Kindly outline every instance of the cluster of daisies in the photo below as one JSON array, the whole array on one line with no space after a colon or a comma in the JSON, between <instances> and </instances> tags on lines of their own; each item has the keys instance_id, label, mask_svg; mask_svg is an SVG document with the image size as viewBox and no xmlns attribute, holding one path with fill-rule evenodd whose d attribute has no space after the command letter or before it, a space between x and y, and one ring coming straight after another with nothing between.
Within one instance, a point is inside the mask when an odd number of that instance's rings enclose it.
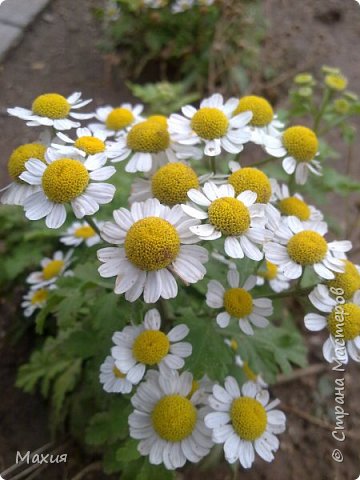
<instances>
[{"instance_id":1,"label":"cluster of daisies","mask_svg":"<svg viewBox=\"0 0 360 480\"><path fill-rule=\"evenodd\" d=\"M41 260L40 265L41 270L34 271L27 277L26 282L29 286L28 292L24 295L22 304L21 305L24 311L24 317L31 317L36 311L44 308L47 303L50 290L57 289L57 280L62 277L72 276L73 272L69 268L74 259L73 253L75 248L80 246L91 247L96 245L102 241L96 230L85 221L81 222L75 221L59 237L59 241L65 246L70 248L65 251L59 250L55 252L51 258L46 257ZM104 222L94 221L96 227L100 229Z\"/></svg>"},{"instance_id":2,"label":"cluster of daisies","mask_svg":"<svg viewBox=\"0 0 360 480\"><path fill-rule=\"evenodd\" d=\"M114 333L111 353L101 367L100 380L106 392L128 394L137 385L136 393L130 398L134 409L129 418L130 437L139 440L138 450L143 455L147 455L152 465L164 464L166 468L171 470L182 467L187 461L198 462L209 453L214 444L223 444L225 458L230 464L239 461L244 468L250 468L254 461L256 452L262 459L269 462L274 459L274 452L279 448L279 441L275 435L285 431L285 415L275 408L280 401L271 401L265 383L255 377L240 388L235 378L228 376L223 387L205 377L197 381L189 371L178 372L184 367L184 359L192 354L192 345L184 340L189 330L185 324L178 324L165 333L161 328L161 318L157 309L151 309L146 313L143 323L139 325L128 325L122 331Z\"/></svg>"},{"instance_id":3,"label":"cluster of daisies","mask_svg":"<svg viewBox=\"0 0 360 480\"><path fill-rule=\"evenodd\" d=\"M243 166L240 154L248 143L256 144L295 179L292 184L305 184L310 173L321 175L317 137L314 131L302 125L286 126L279 120L267 100L255 95L225 100L217 93L203 100L198 108L187 104L179 114L143 116L143 105L104 106L89 113L77 113L90 102L76 92L68 98L52 93L36 97L30 109L11 108L8 113L23 119L29 127L43 126L47 131L37 142L20 146L9 156L8 169L12 181L3 191L0 202L22 206L28 220L44 219L48 228L61 228L70 209L78 220L61 235L61 242L69 247L103 245L97 252L100 276L107 278L115 277L114 291L131 303L141 299L147 304L175 298L181 285L187 286L205 279L209 257L229 266L225 283L211 278L207 284L206 305L214 311L214 328L225 329L234 324L246 335L255 335L257 329L266 329L274 310L271 299L257 293L264 283L276 293L299 288L306 269L318 277L317 285L308 298L319 312L306 314L305 325L310 330L328 329L329 336L324 345L324 357L329 362L351 358L360 362L360 275L358 267L346 258L352 244L348 241L327 241L328 228L321 212L296 193L255 167ZM141 325L129 324L122 331L114 333L111 352L101 367L100 380L106 392L129 395L137 385L131 400L135 410L129 417L130 435L139 441L139 453L149 456L150 462L174 469L205 457L214 443L224 444L225 457L231 463L239 460L244 469L251 466L256 454L270 462L280 443L275 435L285 429L285 417L270 400L264 381L250 369L230 340L228 344L234 351L236 363L250 379L241 389L234 378L226 377L224 387L207 378L195 379L186 370L185 359L192 354L192 346L185 340L189 328L181 322L165 333L158 310L150 308ZM41 262L42 270L29 275L30 290L24 299L25 314L30 315L45 304L50 290L55 288L58 277L71 274L69 267L73 259L71 250L66 254L59 252ZM113 202L116 187L104 181L122 174L113 166L123 161L126 173L142 173L133 183L128 205L113 210L113 221L95 221L92 217L102 205ZM221 161L226 174L197 174L196 165L206 165L209 156L215 167ZM245 276L239 272L237 262L245 258L254 262L253 275ZM221 154L231 159L226 166ZM87 126L82 126L80 120L89 120ZM344 300L339 308L341 294Z\"/></svg>"}]
</instances>

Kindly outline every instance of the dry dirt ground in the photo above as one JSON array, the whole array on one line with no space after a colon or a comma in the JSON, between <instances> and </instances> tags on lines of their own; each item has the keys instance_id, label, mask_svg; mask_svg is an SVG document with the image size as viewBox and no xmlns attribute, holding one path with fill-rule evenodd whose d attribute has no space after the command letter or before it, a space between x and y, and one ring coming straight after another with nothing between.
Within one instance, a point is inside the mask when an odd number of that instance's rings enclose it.
<instances>
[{"instance_id":1,"label":"dry dirt ground","mask_svg":"<svg viewBox=\"0 0 360 480\"><path fill-rule=\"evenodd\" d=\"M93 97L96 105L108 103L116 104L130 96L122 84L107 83L103 58L95 46L100 34L93 22L88 8L101 0L54 0L48 9L28 31L22 43L8 57L0 68L0 145L2 173L0 184L6 184L7 178L4 169L9 153L22 141L33 140L31 129L24 128L22 121L5 116L5 108L13 105L28 106L34 97L44 92L58 91L66 95L78 89L82 90L85 98ZM297 2L286 0L264 0L264 12L270 25L263 49L263 62L272 64L282 73L277 84L266 85L265 89L276 97L286 90L293 73L306 69L315 72L321 64L340 66L349 78L350 88L360 94L360 6L353 0L304 0ZM259 460L251 471L239 473L239 478L257 480L276 478L280 480L297 480L304 477L313 480L353 480L360 474L359 439L349 438L341 445L334 440L324 425L318 426L298 416L297 409L333 424L335 374L330 372L314 375L273 388L273 392L294 412L288 414L288 430L281 438L281 447L274 462L269 465ZM40 398L24 394L13 387L17 366L26 360L33 338L28 338L15 347L10 347L3 337L15 312L15 305L5 306L2 299L0 322L0 347L1 351L0 386L0 471L12 464L17 450L34 450L50 439L46 426L46 407ZM346 394L345 407L351 414L346 422L346 431L358 434L360 426L358 367L353 365L346 373ZM37 477L46 480L68 479L92 460L83 458L77 448L70 446L70 464L47 468ZM308 335L311 363L321 362L320 338ZM357 153L360 147L360 135L355 146L351 174L360 179ZM229 480L233 477L229 469L220 467L213 475L214 480ZM335 134L332 139L343 154L336 165L343 172L346 152ZM187 479L205 479L210 474L191 469L183 475ZM344 456L344 463L336 463L330 458L334 448L340 448ZM344 211L345 203L343 199L336 206L340 213ZM103 478L97 472L96 476L87 475L84 479ZM353 239L357 242L358 230L353 228ZM356 212L354 205L350 205L355 216Z\"/></svg>"}]
</instances>

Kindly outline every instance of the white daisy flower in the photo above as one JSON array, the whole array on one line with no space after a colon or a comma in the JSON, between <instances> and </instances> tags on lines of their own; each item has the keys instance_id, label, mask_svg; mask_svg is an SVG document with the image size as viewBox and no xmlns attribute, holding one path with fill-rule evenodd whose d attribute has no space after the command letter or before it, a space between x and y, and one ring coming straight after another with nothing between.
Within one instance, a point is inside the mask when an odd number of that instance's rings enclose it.
<instances>
[{"instance_id":1,"label":"white daisy flower","mask_svg":"<svg viewBox=\"0 0 360 480\"><path fill-rule=\"evenodd\" d=\"M110 144L110 156L113 162L118 162L130 158L125 168L126 172L134 173L138 171L143 172L148 172L169 162L177 162L183 159L199 159L202 157L201 150L193 146L188 146L180 145L173 141L169 133L167 123L151 120L146 120L132 126L124 135L118 138L117 141Z\"/></svg>"},{"instance_id":2,"label":"white daisy flower","mask_svg":"<svg viewBox=\"0 0 360 480\"><path fill-rule=\"evenodd\" d=\"M225 328L229 325L231 317L237 319L241 330L248 335L254 335L253 325L259 328L264 328L270 324L266 317L271 316L273 312L273 307L270 299L262 298L255 298L248 292L253 289L256 284L256 276L249 276L242 287L240 287L240 277L238 271L234 269L229 269L227 276L227 280L230 288L226 289L216 280L211 280L208 284L206 298L206 302L209 307L218 309L223 307L225 310L218 314L216 318L218 324L221 328Z\"/></svg>"},{"instance_id":3,"label":"white daisy flower","mask_svg":"<svg viewBox=\"0 0 360 480\"><path fill-rule=\"evenodd\" d=\"M272 189L273 194L271 200L276 206L283 216L295 216L305 225L310 227L312 223L322 221L323 219L323 214L313 206L306 203L301 195L297 193L291 196L288 186L285 184L280 185L275 179L271 179Z\"/></svg>"},{"instance_id":4,"label":"white daisy flower","mask_svg":"<svg viewBox=\"0 0 360 480\"><path fill-rule=\"evenodd\" d=\"M267 175L259 169L252 167L246 167L242 168L238 162L230 161L229 164L229 168L232 173L228 178L227 182L234 187L235 193L237 195L247 190L251 190L257 194L257 203L267 204L270 200L272 195L272 185L271 181Z\"/></svg>"},{"instance_id":5,"label":"white daisy flower","mask_svg":"<svg viewBox=\"0 0 360 480\"><path fill-rule=\"evenodd\" d=\"M115 187L111 184L99 182L109 178L116 172L115 168L111 166L104 167L106 160L90 158L83 162L69 158L57 158L49 150L45 156L46 163L36 159L30 159L25 164L26 170L20 175L20 179L32 185L41 187L39 191L27 197L24 203L25 216L31 220L37 220L46 217L46 227L51 228L58 228L64 224L67 215L65 205L70 203L76 218L82 218L86 215L92 215L99 210L99 205L111 202L115 193Z\"/></svg>"},{"instance_id":6,"label":"white daisy flower","mask_svg":"<svg viewBox=\"0 0 360 480\"><path fill-rule=\"evenodd\" d=\"M181 341L186 337L189 332L188 327L184 324L178 325L171 329L167 335L160 330L161 322L161 318L159 312L155 309L151 309L145 315L143 324L136 326L127 326L120 332L116 332L113 337L113 342L116 346L112 347L112 355L115 360L116 366L125 374L127 379L135 384L139 383L143 377L147 367L156 366L167 375L171 369L181 369L184 365L184 359L192 354L192 347L190 343Z\"/></svg>"},{"instance_id":7,"label":"white daisy flower","mask_svg":"<svg viewBox=\"0 0 360 480\"><path fill-rule=\"evenodd\" d=\"M97 134L100 131L105 133L107 137L121 135L130 127L134 124L142 120L141 114L144 107L140 104L133 106L128 103L124 103L120 107L114 108L111 106L105 106L97 108L95 112L95 117L99 122L89 124L90 130Z\"/></svg>"},{"instance_id":8,"label":"white daisy flower","mask_svg":"<svg viewBox=\"0 0 360 480\"><path fill-rule=\"evenodd\" d=\"M327 314L327 316L320 315L316 313L310 313L306 315L304 319L306 328L312 331L319 331L327 327L330 335L323 345L323 354L326 361L331 363L337 360L344 364L348 363L348 355L356 362L360 362L360 290L356 291L352 299L345 303L340 303L330 295L330 291L335 297L338 291L337 289L329 289L324 285L319 285L310 293L309 298L311 302L318 310ZM343 297L341 293L340 297L343 301Z\"/></svg>"},{"instance_id":9,"label":"white daisy flower","mask_svg":"<svg viewBox=\"0 0 360 480\"><path fill-rule=\"evenodd\" d=\"M243 145L251 139L251 133L247 125L252 117L252 112L245 112L235 116L231 116L237 106L238 100L234 98L229 99L225 104L221 94L214 94L209 98L205 99L201 102L199 110L190 105L181 108L183 115L176 114L172 114L169 119L169 130L175 141L185 145L194 145L200 143L205 143L204 153L209 156L215 156L220 155L222 149L233 154L237 154L243 150Z\"/></svg>"},{"instance_id":10,"label":"white daisy flower","mask_svg":"<svg viewBox=\"0 0 360 480\"><path fill-rule=\"evenodd\" d=\"M87 128L78 128L76 131L76 140L73 139L61 132L57 132L57 138L61 140L62 144L53 142L51 146L60 156L65 157L76 158L80 160L86 158L94 161L98 160L105 163L108 158L108 147L105 142L106 138L106 134L100 131L93 133Z\"/></svg>"},{"instance_id":11,"label":"white daisy flower","mask_svg":"<svg viewBox=\"0 0 360 480\"><path fill-rule=\"evenodd\" d=\"M41 309L46 305L49 293L49 288L42 288L34 289L35 288L28 290L28 293L23 296L23 301L20 306L24 309L24 317L30 317L36 310Z\"/></svg>"},{"instance_id":12,"label":"white daisy flower","mask_svg":"<svg viewBox=\"0 0 360 480\"><path fill-rule=\"evenodd\" d=\"M207 208L207 212L200 210L189 205L182 205L184 212L191 217L198 219L208 219L208 223L189 227L201 240L215 240L225 235L224 249L227 255L232 258L248 258L259 261L263 258L263 254L256 244L262 245L268 237L268 233L265 229L266 219L264 215L264 205L256 204L257 194L251 191L245 191L236 196L234 187L228 183L217 187L213 182L207 182L201 190L190 189L187 196L197 205Z\"/></svg>"},{"instance_id":13,"label":"white daisy flower","mask_svg":"<svg viewBox=\"0 0 360 480\"><path fill-rule=\"evenodd\" d=\"M225 380L225 388L218 385L213 386L213 393L209 398L209 404L214 411L205 416L205 425L212 430L212 438L215 443L224 445L225 458L230 463L234 463L238 460L245 470L250 468L255 460L255 451L264 461L271 462L274 458L273 452L279 449L279 441L275 435L285 431L286 418L283 412L274 408L280 403L277 399L269 403L269 394L267 390L261 390L252 382L245 383L240 390L235 378L229 376Z\"/></svg>"},{"instance_id":14,"label":"white daisy flower","mask_svg":"<svg viewBox=\"0 0 360 480\"><path fill-rule=\"evenodd\" d=\"M26 126L47 126L52 127L56 130L68 130L72 128L80 127L80 123L69 118L70 117L79 120L91 119L95 115L92 113L77 113L72 111L83 107L91 102L93 99L85 100L81 100L81 92L76 92L66 98L56 93L42 94L33 101L31 109L26 109L19 107L11 108L7 109L8 113L13 116L20 118L26 121Z\"/></svg>"},{"instance_id":15,"label":"white daisy flower","mask_svg":"<svg viewBox=\"0 0 360 480\"><path fill-rule=\"evenodd\" d=\"M129 199L129 203L144 201L150 198L157 198L162 204L172 206L188 202L187 192L192 188L198 188L200 184L204 182L204 180L209 178L208 174L198 177L195 171L187 164L180 162L168 163L157 170L154 173L149 179L141 178L136 178L132 185L132 191Z\"/></svg>"},{"instance_id":16,"label":"white daisy flower","mask_svg":"<svg viewBox=\"0 0 360 480\"><path fill-rule=\"evenodd\" d=\"M70 250L65 254L61 251L56 251L52 258L45 257L41 260L40 265L43 270L34 272L29 275L26 280L34 289L42 288L51 284L55 283L59 277L69 275L73 273L67 270L71 262L71 258L74 250Z\"/></svg>"},{"instance_id":17,"label":"white daisy flower","mask_svg":"<svg viewBox=\"0 0 360 480\"><path fill-rule=\"evenodd\" d=\"M0 201L2 204L15 205L23 205L26 198L40 190L39 186L30 185L24 182L20 179L20 175L26 170L25 164L30 158L35 158L45 163L45 158L46 146L39 143L33 143L31 144L23 144L15 149L10 156L8 163L8 172L13 181L7 186L0 190L0 192L5 192L0 196Z\"/></svg>"},{"instance_id":18,"label":"white daisy flower","mask_svg":"<svg viewBox=\"0 0 360 480\"><path fill-rule=\"evenodd\" d=\"M305 267L312 267L319 276L325 279L330 280L334 278L334 272L343 272L344 268L343 261L340 259L345 257L345 253L351 249L352 245L350 241L335 241L328 243L323 236L327 233L327 226L325 222L312 223L311 228L306 228L297 217L292 216L285 219L279 225L275 237L276 241L267 242L264 246L265 258L272 263L278 266L280 271L290 280L300 278Z\"/></svg>"},{"instance_id":19,"label":"white daisy flower","mask_svg":"<svg viewBox=\"0 0 360 480\"><path fill-rule=\"evenodd\" d=\"M260 96L250 95L241 98L233 114L236 115L243 112L251 111L253 115L249 123L249 125L251 132L251 141L256 144L262 146L266 149L268 147L278 147L278 142L272 140L281 136L284 124L278 120L276 115L275 115L272 107L266 99Z\"/></svg>"},{"instance_id":20,"label":"white daisy flower","mask_svg":"<svg viewBox=\"0 0 360 480\"><path fill-rule=\"evenodd\" d=\"M301 126L294 126L286 129L283 133L281 138L277 139L278 146L266 147L266 152L275 157L284 157L282 164L285 171L290 175L295 172L295 179L296 183L302 185L306 183L309 171L318 176L322 175L322 170L320 162L314 158L318 155L318 139L315 133L309 128Z\"/></svg>"},{"instance_id":21,"label":"white daisy flower","mask_svg":"<svg viewBox=\"0 0 360 480\"><path fill-rule=\"evenodd\" d=\"M290 289L290 282L288 278L279 270L278 266L266 260L265 268L260 268L257 272L256 285L261 286L268 282L272 290L278 293L282 291Z\"/></svg>"},{"instance_id":22,"label":"white daisy flower","mask_svg":"<svg viewBox=\"0 0 360 480\"><path fill-rule=\"evenodd\" d=\"M101 243L101 238L93 228L86 222L73 222L71 226L67 230L65 234L60 237L60 242L68 246L78 246L84 242L87 247L91 247L100 243ZM99 222L94 220L94 222L99 229L103 226L104 222Z\"/></svg>"},{"instance_id":23,"label":"white daisy flower","mask_svg":"<svg viewBox=\"0 0 360 480\"><path fill-rule=\"evenodd\" d=\"M98 259L105 264L99 267L99 274L105 278L117 276L114 293L120 294L125 293L126 300L133 302L143 294L145 303L154 303L161 297L167 299L176 297L178 290L175 275L187 283L196 283L204 277L206 270L203 265L208 259L207 249L193 244L199 241L197 237L190 232L189 227L199 224L199 220L190 220L182 211L181 206L177 205L171 208L161 205L157 199L150 199L145 202L134 203L129 210L121 208L113 212L113 216L116 223L106 222L102 229L102 237L110 243L122 246L105 248L98 251Z\"/></svg>"},{"instance_id":24,"label":"white daisy flower","mask_svg":"<svg viewBox=\"0 0 360 480\"><path fill-rule=\"evenodd\" d=\"M169 470L180 468L188 461L196 463L208 454L213 444L210 436L210 432L204 424L204 416L209 411L208 407L199 407L198 403L200 397L197 391L193 396L189 397L192 387L193 377L189 372L185 372L180 375L175 371L168 375L157 374L155 371L148 380L140 385L131 400L135 410L129 415L130 436L135 439L140 440L138 447L140 454L149 457L149 462L156 465L163 464Z\"/></svg>"},{"instance_id":25,"label":"white daisy flower","mask_svg":"<svg viewBox=\"0 0 360 480\"><path fill-rule=\"evenodd\" d=\"M103 386L104 391L108 393L119 393L126 394L131 392L133 384L127 379L125 374L123 373L116 367L114 359L110 356L107 356L103 364L101 365L99 378L100 382Z\"/></svg>"}]
</instances>

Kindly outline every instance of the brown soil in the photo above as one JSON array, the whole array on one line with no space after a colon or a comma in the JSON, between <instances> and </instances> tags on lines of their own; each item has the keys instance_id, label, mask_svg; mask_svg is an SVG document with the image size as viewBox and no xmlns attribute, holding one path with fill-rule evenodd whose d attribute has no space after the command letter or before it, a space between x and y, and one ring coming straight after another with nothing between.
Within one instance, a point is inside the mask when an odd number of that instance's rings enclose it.
<instances>
[{"instance_id":1,"label":"brown soil","mask_svg":"<svg viewBox=\"0 0 360 480\"><path fill-rule=\"evenodd\" d=\"M2 111L0 117L2 164L0 171L4 171L8 155L19 143L18 139L33 141L34 130L26 128L20 120L8 117L4 111L7 106L28 106L32 98L44 92L57 91L67 95L78 89L82 90L85 98L93 97L95 105L114 104L131 97L124 85L106 82L106 63L96 47L100 35L88 9L102 0L54 0L51 5L28 31L21 45L11 53L0 68L0 86ZM349 79L350 88L359 93L360 75L360 6L353 0L304 0L300 2L285 0L264 0L264 11L271 24L263 49L264 64L270 64L283 74L275 81L261 86L274 98L285 91L294 73L303 70L318 71L319 65L326 64L341 67ZM342 445L331 437L331 432L288 412L288 430L281 437L281 446L274 462L270 465L258 459L250 472L240 471L238 478L292 480L303 478L318 480L342 479L353 480L360 474L359 440L348 438ZM0 369L0 472L14 463L17 450L33 451L49 441L50 437L47 427L47 409L41 398L24 394L13 387L17 367L26 360L35 339L31 336L14 347L9 345L4 336L16 314L14 307L6 306L1 298L0 333L1 364ZM329 372L273 387L273 391L285 404L334 424L334 373ZM346 395L344 408L351 413L346 422L346 432L360 432L359 383L355 380L359 370L357 366L350 366L346 374ZM82 457L77 448L69 446L70 462L51 467L40 473L38 477L45 480L68 479L93 460ZM320 337L307 334L311 363L322 362ZM226 467L219 467L213 474L214 479L232 480L232 472ZM344 172L343 159L347 153L336 135L332 138L342 155L336 166ZM189 479L205 479L210 475L192 468L183 477ZM338 464L331 459L331 451L339 447L344 456L344 462ZM359 178L359 168L355 157L350 172ZM345 202L332 203L340 214L344 211ZM86 475L85 479L104 478L98 473ZM353 151L360 149L360 135ZM353 228L353 239L357 240L358 231ZM1 184L6 184L6 173L1 179ZM352 214L357 216L357 210L353 206Z\"/></svg>"}]
</instances>

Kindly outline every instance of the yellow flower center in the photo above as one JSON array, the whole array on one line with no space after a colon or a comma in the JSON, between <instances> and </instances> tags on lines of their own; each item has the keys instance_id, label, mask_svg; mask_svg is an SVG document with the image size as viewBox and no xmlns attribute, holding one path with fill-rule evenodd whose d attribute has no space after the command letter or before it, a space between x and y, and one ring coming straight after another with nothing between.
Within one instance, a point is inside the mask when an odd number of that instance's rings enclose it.
<instances>
[{"instance_id":1,"label":"yellow flower center","mask_svg":"<svg viewBox=\"0 0 360 480\"><path fill-rule=\"evenodd\" d=\"M229 121L226 115L220 110L216 108L205 107L200 109L196 112L192 118L191 123L191 127L196 134L201 138L207 140L211 140L223 137L228 131Z\"/></svg>"},{"instance_id":2,"label":"yellow flower center","mask_svg":"<svg viewBox=\"0 0 360 480\"><path fill-rule=\"evenodd\" d=\"M165 220L157 217L149 217L140 220L133 224L128 231L126 236L124 245L127 258L136 266L141 270L150 271L159 270L165 268L173 262L179 253L180 247L180 239L175 227Z\"/></svg>"},{"instance_id":3,"label":"yellow flower center","mask_svg":"<svg viewBox=\"0 0 360 480\"><path fill-rule=\"evenodd\" d=\"M345 270L343 273L335 272L335 279L328 282L329 288L338 288L343 290L343 298L347 299L351 298L358 289L360 289L360 274L354 264L348 260L344 260L345 266Z\"/></svg>"},{"instance_id":4,"label":"yellow flower center","mask_svg":"<svg viewBox=\"0 0 360 480\"><path fill-rule=\"evenodd\" d=\"M300 126L296 126L286 129L282 138L283 139L283 143L289 155L299 162L308 162L312 160L315 156L318 150L318 140L316 134L310 129L306 127Z\"/></svg>"},{"instance_id":5,"label":"yellow flower center","mask_svg":"<svg viewBox=\"0 0 360 480\"><path fill-rule=\"evenodd\" d=\"M113 368L113 370L114 376L119 379L122 379L126 377L126 374L122 373L115 365Z\"/></svg>"},{"instance_id":6,"label":"yellow flower center","mask_svg":"<svg viewBox=\"0 0 360 480\"><path fill-rule=\"evenodd\" d=\"M66 98L61 95L54 93L40 95L34 100L32 105L32 109L33 113L40 116L47 117L53 119L61 119L65 118L69 114L71 107Z\"/></svg>"},{"instance_id":7,"label":"yellow flower center","mask_svg":"<svg viewBox=\"0 0 360 480\"><path fill-rule=\"evenodd\" d=\"M250 397L240 397L233 400L230 411L230 416L234 430L242 440L253 441L260 437L265 432L267 424L267 414L265 409L260 402Z\"/></svg>"},{"instance_id":8,"label":"yellow flower center","mask_svg":"<svg viewBox=\"0 0 360 480\"><path fill-rule=\"evenodd\" d=\"M164 128L167 128L168 124L167 123L167 117L162 115L152 115L147 118L148 121L152 121L160 123Z\"/></svg>"},{"instance_id":9,"label":"yellow flower center","mask_svg":"<svg viewBox=\"0 0 360 480\"><path fill-rule=\"evenodd\" d=\"M47 300L48 296L48 291L45 289L40 289L35 291L31 299L31 303L34 305L45 302Z\"/></svg>"},{"instance_id":10,"label":"yellow flower center","mask_svg":"<svg viewBox=\"0 0 360 480\"><path fill-rule=\"evenodd\" d=\"M133 345L133 354L136 360L141 363L148 365L154 365L159 363L169 352L170 344L168 337L162 332L158 330L146 330L139 334L135 341Z\"/></svg>"},{"instance_id":11,"label":"yellow flower center","mask_svg":"<svg viewBox=\"0 0 360 480\"><path fill-rule=\"evenodd\" d=\"M346 341L352 340L360 335L360 306L352 303L346 303L345 305L339 306L331 312L327 319L328 325L329 330L332 335L337 338L342 338Z\"/></svg>"},{"instance_id":12,"label":"yellow flower center","mask_svg":"<svg viewBox=\"0 0 360 480\"><path fill-rule=\"evenodd\" d=\"M303 231L294 235L289 241L287 245L287 250L290 257L294 262L304 266L316 264L324 259L328 250L326 241L319 233L312 231Z\"/></svg>"},{"instance_id":13,"label":"yellow flower center","mask_svg":"<svg viewBox=\"0 0 360 480\"><path fill-rule=\"evenodd\" d=\"M163 204L171 206L178 204L184 203L188 200L187 193L191 188L198 188L199 184L197 176L194 170L190 167L181 163L168 163L159 169L153 176L151 180L152 194Z\"/></svg>"},{"instance_id":14,"label":"yellow flower center","mask_svg":"<svg viewBox=\"0 0 360 480\"><path fill-rule=\"evenodd\" d=\"M239 100L239 104L234 112L234 116L246 111L250 111L254 114L250 122L250 125L258 127L263 127L269 124L273 120L274 114L273 110L269 102L265 98L257 96L245 96Z\"/></svg>"},{"instance_id":15,"label":"yellow flower center","mask_svg":"<svg viewBox=\"0 0 360 480\"><path fill-rule=\"evenodd\" d=\"M213 225L225 235L235 236L236 235L240 235L248 229L250 225L250 214L248 208L240 201L234 198L228 197L225 197L214 200L208 208L209 221Z\"/></svg>"},{"instance_id":16,"label":"yellow flower center","mask_svg":"<svg viewBox=\"0 0 360 480\"><path fill-rule=\"evenodd\" d=\"M234 187L236 195L239 195L242 191L250 190L257 193L257 203L268 203L270 199L272 192L270 181L266 174L259 170L255 168L250 167L246 167L238 170L232 173L228 179L228 183Z\"/></svg>"},{"instance_id":17,"label":"yellow flower center","mask_svg":"<svg viewBox=\"0 0 360 480\"><path fill-rule=\"evenodd\" d=\"M89 174L86 168L80 161L67 158L62 158L49 164L44 173L42 179L42 184L44 192L50 200L56 203L63 203L70 202L84 192L89 182Z\"/></svg>"},{"instance_id":18,"label":"yellow flower center","mask_svg":"<svg viewBox=\"0 0 360 480\"><path fill-rule=\"evenodd\" d=\"M231 288L225 291L224 298L224 306L226 311L232 316L238 318L243 318L247 316L252 313L253 307L253 300L251 295L245 289L241 288Z\"/></svg>"},{"instance_id":19,"label":"yellow flower center","mask_svg":"<svg viewBox=\"0 0 360 480\"><path fill-rule=\"evenodd\" d=\"M302 200L296 197L289 197L279 201L278 206L280 210L283 215L291 216L295 216L302 221L309 220L311 214L309 206Z\"/></svg>"},{"instance_id":20,"label":"yellow flower center","mask_svg":"<svg viewBox=\"0 0 360 480\"><path fill-rule=\"evenodd\" d=\"M268 261L266 261L266 270L264 271L259 271L258 274L261 278L262 277L267 280L272 280L276 278L278 271L278 266Z\"/></svg>"},{"instance_id":21,"label":"yellow flower center","mask_svg":"<svg viewBox=\"0 0 360 480\"><path fill-rule=\"evenodd\" d=\"M44 267L42 273L44 280L49 280L59 275L64 267L65 263L61 260L52 260Z\"/></svg>"},{"instance_id":22,"label":"yellow flower center","mask_svg":"<svg viewBox=\"0 0 360 480\"><path fill-rule=\"evenodd\" d=\"M41 144L35 143L33 144L25 144L20 146L13 151L9 159L8 164L8 172L11 178L16 181L20 183L24 183L19 177L25 170L25 163L31 158L39 159L45 163L44 154L45 156L46 147Z\"/></svg>"},{"instance_id":23,"label":"yellow flower center","mask_svg":"<svg viewBox=\"0 0 360 480\"><path fill-rule=\"evenodd\" d=\"M325 78L325 84L330 88L337 91L341 91L345 89L347 86L347 80L343 75L339 74L327 74Z\"/></svg>"},{"instance_id":24,"label":"yellow flower center","mask_svg":"<svg viewBox=\"0 0 360 480\"><path fill-rule=\"evenodd\" d=\"M233 351L237 351L238 349L238 343L235 339L231 339L230 343L230 347Z\"/></svg>"},{"instance_id":25,"label":"yellow flower center","mask_svg":"<svg viewBox=\"0 0 360 480\"><path fill-rule=\"evenodd\" d=\"M82 226L78 228L77 228L74 233L74 236L78 238L87 239L92 237L96 235L96 233L92 227L88 226Z\"/></svg>"},{"instance_id":26,"label":"yellow flower center","mask_svg":"<svg viewBox=\"0 0 360 480\"><path fill-rule=\"evenodd\" d=\"M164 151L170 146L170 136L168 132L167 127L156 121L149 121L147 120L132 127L127 137L127 145L131 150L139 152L157 153L158 152Z\"/></svg>"},{"instance_id":27,"label":"yellow flower center","mask_svg":"<svg viewBox=\"0 0 360 480\"><path fill-rule=\"evenodd\" d=\"M99 139L95 137L89 136L85 136L78 138L75 142L75 147L83 151L87 154L90 155L94 155L98 153L104 152L105 148L105 143Z\"/></svg>"},{"instance_id":28,"label":"yellow flower center","mask_svg":"<svg viewBox=\"0 0 360 480\"><path fill-rule=\"evenodd\" d=\"M189 399L177 394L174 394L163 397L155 406L151 416L154 429L161 438L169 442L179 442L191 435L195 427L197 419L197 413L196 409Z\"/></svg>"},{"instance_id":29,"label":"yellow flower center","mask_svg":"<svg viewBox=\"0 0 360 480\"><path fill-rule=\"evenodd\" d=\"M105 121L106 127L110 130L118 131L123 129L127 127L132 124L135 119L131 111L125 108L120 107L112 110L109 114Z\"/></svg>"}]
</instances>

